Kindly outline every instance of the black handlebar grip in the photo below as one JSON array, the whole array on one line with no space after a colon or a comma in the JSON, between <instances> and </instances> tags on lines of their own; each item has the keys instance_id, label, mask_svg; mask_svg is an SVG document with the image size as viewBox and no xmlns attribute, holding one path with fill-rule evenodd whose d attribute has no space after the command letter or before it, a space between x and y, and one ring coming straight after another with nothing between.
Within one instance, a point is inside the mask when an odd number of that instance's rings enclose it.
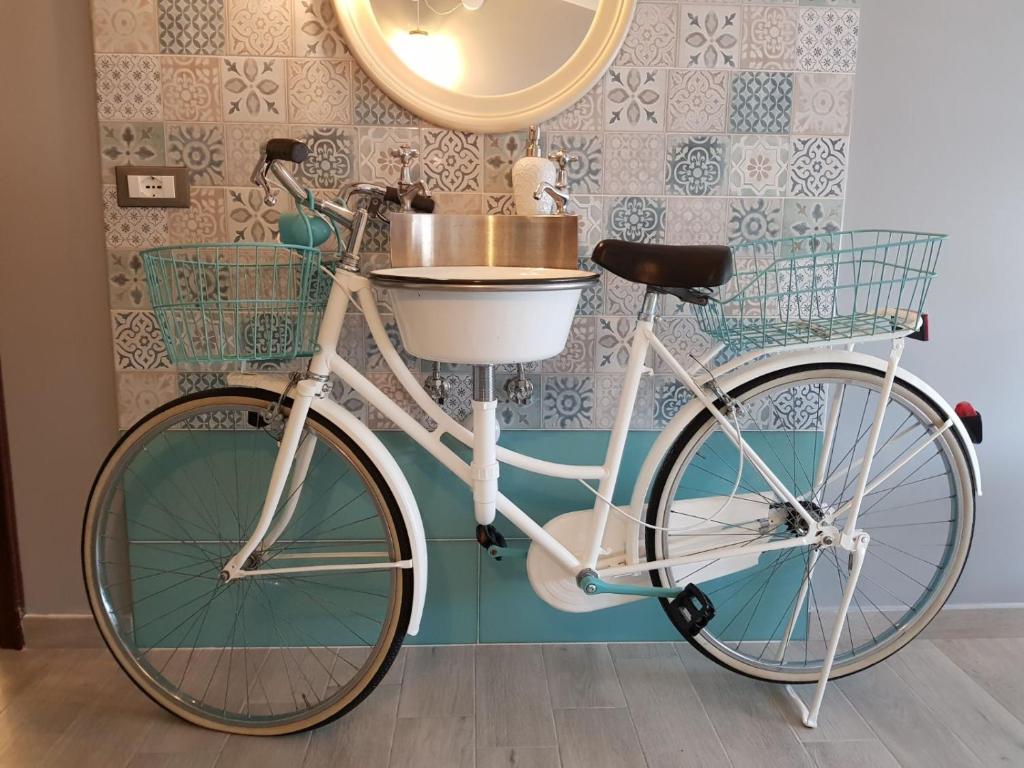
<instances>
[{"instance_id":1,"label":"black handlebar grip","mask_svg":"<svg viewBox=\"0 0 1024 768\"><path fill-rule=\"evenodd\" d=\"M431 197L423 195L416 195L411 202L411 206L413 210L426 213L433 213L435 206L435 200ZM393 187L386 187L384 199L390 203L401 205L402 201L397 188Z\"/></svg>"},{"instance_id":2,"label":"black handlebar grip","mask_svg":"<svg viewBox=\"0 0 1024 768\"><path fill-rule=\"evenodd\" d=\"M309 148L303 143L296 140L284 138L269 139L264 150L268 161L275 161L286 160L295 163L302 163L310 154Z\"/></svg>"},{"instance_id":3,"label":"black handlebar grip","mask_svg":"<svg viewBox=\"0 0 1024 768\"><path fill-rule=\"evenodd\" d=\"M420 195L416 195L411 202L412 208L417 211L425 213L432 213L435 208L435 200L428 196Z\"/></svg>"}]
</instances>

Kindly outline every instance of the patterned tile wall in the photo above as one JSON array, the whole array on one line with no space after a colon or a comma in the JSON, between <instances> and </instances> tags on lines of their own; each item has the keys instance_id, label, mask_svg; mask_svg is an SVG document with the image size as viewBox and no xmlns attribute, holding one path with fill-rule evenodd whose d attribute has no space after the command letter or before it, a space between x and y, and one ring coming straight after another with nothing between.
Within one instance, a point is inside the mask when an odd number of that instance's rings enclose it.
<instances>
[{"instance_id":1,"label":"patterned tile wall","mask_svg":"<svg viewBox=\"0 0 1024 768\"><path fill-rule=\"evenodd\" d=\"M274 239L285 202L269 208L247 181L262 141L284 134L309 142L315 155L302 170L307 184L328 191L350 180L392 181L398 172L386 150L404 141L420 147L422 174L436 193L440 211L509 212L511 167L524 148L525 132L484 136L428 125L390 100L352 60L337 29L330 0L92 0L112 328L122 428L128 426L156 404L220 379L212 372L176 371L170 364L151 312L137 250L163 243ZM602 237L669 243L739 243L759 238L837 230L842 225L859 23L856 0L639 1L623 48L596 87L542 128L547 148L565 146L583 159L571 168L581 225L581 266L597 272L588 253ZM630 332L642 290L607 273L582 299L570 342L559 357L528 366L537 394L528 407L501 402L498 416L509 429L608 429L613 418ZM194 186L190 210L117 208L112 168L123 163L185 165ZM658 429L679 409L685 394L667 373L658 370L643 384L634 428ZM352 316L342 344L348 357L386 391L408 400L384 365L360 318ZM672 348L684 355L709 343L673 301L659 327ZM469 412L469 371L445 365L454 393L448 408L458 416ZM375 428L391 427L384 418L339 383L334 396ZM386 262L387 232L380 227L369 235L368 265ZM430 363L405 356L410 369L427 371ZM386 314L390 334L398 340L393 318Z\"/></svg>"}]
</instances>

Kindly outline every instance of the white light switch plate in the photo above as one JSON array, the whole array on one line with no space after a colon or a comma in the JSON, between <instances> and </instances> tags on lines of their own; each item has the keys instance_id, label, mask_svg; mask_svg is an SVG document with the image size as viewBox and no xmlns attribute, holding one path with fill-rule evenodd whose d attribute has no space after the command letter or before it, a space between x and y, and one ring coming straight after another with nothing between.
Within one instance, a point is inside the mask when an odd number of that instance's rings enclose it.
<instances>
[{"instance_id":1,"label":"white light switch plate","mask_svg":"<svg viewBox=\"0 0 1024 768\"><path fill-rule=\"evenodd\" d=\"M137 166L127 165L115 167L118 205L122 207L190 207L190 193L188 172L185 167Z\"/></svg>"}]
</instances>

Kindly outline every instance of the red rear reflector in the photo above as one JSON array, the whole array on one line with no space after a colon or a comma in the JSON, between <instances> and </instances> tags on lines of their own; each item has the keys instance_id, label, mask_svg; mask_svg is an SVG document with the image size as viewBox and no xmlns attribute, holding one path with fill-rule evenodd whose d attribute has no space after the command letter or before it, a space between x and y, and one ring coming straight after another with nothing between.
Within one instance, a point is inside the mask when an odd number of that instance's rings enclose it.
<instances>
[{"instance_id":1,"label":"red rear reflector","mask_svg":"<svg viewBox=\"0 0 1024 768\"><path fill-rule=\"evenodd\" d=\"M962 401L955 406L955 412L961 419L965 419L977 416L978 413L974 407L968 401Z\"/></svg>"}]
</instances>

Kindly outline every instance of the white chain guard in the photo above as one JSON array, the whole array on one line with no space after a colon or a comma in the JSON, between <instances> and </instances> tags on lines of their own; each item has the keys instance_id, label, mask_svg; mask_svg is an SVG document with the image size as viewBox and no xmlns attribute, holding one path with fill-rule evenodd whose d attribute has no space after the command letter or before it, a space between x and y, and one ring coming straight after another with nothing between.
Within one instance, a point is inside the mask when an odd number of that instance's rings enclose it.
<instances>
[{"instance_id":1,"label":"white chain guard","mask_svg":"<svg viewBox=\"0 0 1024 768\"><path fill-rule=\"evenodd\" d=\"M553 558L541 546L531 542L527 557L527 571L530 583L536 594L547 603L560 610L575 613L587 612L607 608L641 599L635 596L608 594L588 595L578 586L575 574ZM566 513L554 518L544 525L544 530L557 539L579 559L585 559L593 524L593 510L588 509ZM612 542L615 549L621 550L624 532L622 522L611 517L605 535L605 543ZM649 584L649 578L644 574L645 583Z\"/></svg>"}]
</instances>

